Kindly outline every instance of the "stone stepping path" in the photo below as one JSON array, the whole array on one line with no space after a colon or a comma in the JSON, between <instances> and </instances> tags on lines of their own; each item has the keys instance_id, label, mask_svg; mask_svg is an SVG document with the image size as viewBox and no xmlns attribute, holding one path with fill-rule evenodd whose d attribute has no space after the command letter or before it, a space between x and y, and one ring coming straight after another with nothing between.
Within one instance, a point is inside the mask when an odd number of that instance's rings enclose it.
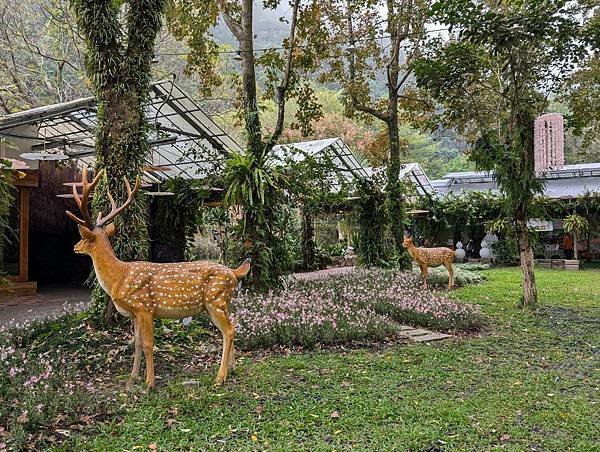
<instances>
[{"instance_id":1,"label":"stone stepping path","mask_svg":"<svg viewBox=\"0 0 600 452\"><path fill-rule=\"evenodd\" d=\"M445 339L452 338L452 336L444 333L434 332L426 329L420 328L415 328L405 325L399 325L399 336L404 337L413 342L420 343L425 343Z\"/></svg>"}]
</instances>

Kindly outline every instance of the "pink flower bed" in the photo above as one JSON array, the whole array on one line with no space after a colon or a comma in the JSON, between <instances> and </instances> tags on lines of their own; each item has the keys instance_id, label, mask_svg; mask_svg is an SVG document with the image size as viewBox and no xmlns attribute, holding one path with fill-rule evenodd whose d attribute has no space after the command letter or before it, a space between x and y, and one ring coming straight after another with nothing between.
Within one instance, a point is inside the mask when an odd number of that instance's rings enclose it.
<instances>
[{"instance_id":1,"label":"pink flower bed","mask_svg":"<svg viewBox=\"0 0 600 452\"><path fill-rule=\"evenodd\" d=\"M465 329L476 329L480 322L480 311L474 306L457 302L439 293L421 289L418 276L410 272L396 272L380 270L362 270L346 275L339 275L317 280L295 282L282 292L259 295L242 293L232 303L237 330L238 343L247 348L295 344L309 346L318 343L332 343L365 339L380 340L396 331L400 322L444 330Z\"/></svg>"}]
</instances>

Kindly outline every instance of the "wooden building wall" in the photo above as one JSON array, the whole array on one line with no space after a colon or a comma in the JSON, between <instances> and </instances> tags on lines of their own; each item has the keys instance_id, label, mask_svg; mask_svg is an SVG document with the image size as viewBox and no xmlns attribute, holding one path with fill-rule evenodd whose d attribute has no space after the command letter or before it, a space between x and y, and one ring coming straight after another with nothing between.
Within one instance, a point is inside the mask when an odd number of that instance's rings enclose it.
<instances>
[{"instance_id":1,"label":"wooden building wall","mask_svg":"<svg viewBox=\"0 0 600 452\"><path fill-rule=\"evenodd\" d=\"M89 257L76 255L73 251L73 246L80 239L75 223L64 214L66 209L78 212L74 199L57 198L57 194L70 192L72 188L62 185L63 182L72 181L76 179L76 170L73 162L64 163L60 162L40 162L38 173L39 179L39 187L31 191L30 203L29 240L29 267L30 279L42 284L82 284L88 276L91 269L91 261Z\"/></svg>"}]
</instances>

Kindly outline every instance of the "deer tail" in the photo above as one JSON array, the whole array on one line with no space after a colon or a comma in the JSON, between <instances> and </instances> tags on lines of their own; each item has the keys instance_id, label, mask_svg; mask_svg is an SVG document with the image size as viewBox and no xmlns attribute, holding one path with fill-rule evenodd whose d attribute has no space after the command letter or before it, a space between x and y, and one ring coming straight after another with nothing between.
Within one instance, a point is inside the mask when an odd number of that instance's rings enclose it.
<instances>
[{"instance_id":1,"label":"deer tail","mask_svg":"<svg viewBox=\"0 0 600 452\"><path fill-rule=\"evenodd\" d=\"M237 278L242 278L246 276L250 270L250 266L251 260L252 259L248 258L237 268L232 270Z\"/></svg>"}]
</instances>

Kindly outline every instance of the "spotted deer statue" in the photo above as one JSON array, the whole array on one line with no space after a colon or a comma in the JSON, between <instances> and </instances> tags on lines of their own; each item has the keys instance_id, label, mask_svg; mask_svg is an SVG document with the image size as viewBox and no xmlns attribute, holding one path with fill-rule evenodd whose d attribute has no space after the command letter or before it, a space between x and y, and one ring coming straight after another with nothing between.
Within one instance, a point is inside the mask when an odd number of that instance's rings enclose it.
<instances>
[{"instance_id":1,"label":"spotted deer statue","mask_svg":"<svg viewBox=\"0 0 600 452\"><path fill-rule=\"evenodd\" d=\"M449 273L448 289L454 287L454 273L452 265L454 258L454 251L449 248L443 247L427 248L415 246L410 236L404 236L403 247L406 248L410 256L419 266L421 270L424 287L427 287L428 269L430 267L437 267L441 265L445 266Z\"/></svg>"},{"instance_id":2,"label":"spotted deer statue","mask_svg":"<svg viewBox=\"0 0 600 452\"><path fill-rule=\"evenodd\" d=\"M228 307L238 283L238 279L244 277L250 269L250 261L246 260L238 269L232 269L213 262L203 261L174 263L124 262L117 258L109 238L117 233L113 221L116 216L131 204L140 185L139 176L132 190L129 182L125 180L128 195L126 201L118 208L109 191L108 196L112 211L107 215L99 214L96 221L92 221L88 207L90 194L104 173L101 171L88 183L87 168L84 167L81 185L83 190L80 196L77 186L73 185L73 193L82 217L78 217L68 210L66 214L77 223L81 239L74 247L74 252L91 256L98 283L111 298L119 313L133 319L135 348L133 360L133 368L126 386L130 387L139 376L142 350L146 360L146 375L147 391L155 386L153 358L153 319L159 318L182 319L206 311L223 336L223 349L221 361L215 384L220 385L225 381L229 370L234 367L234 327L228 313Z\"/></svg>"}]
</instances>

